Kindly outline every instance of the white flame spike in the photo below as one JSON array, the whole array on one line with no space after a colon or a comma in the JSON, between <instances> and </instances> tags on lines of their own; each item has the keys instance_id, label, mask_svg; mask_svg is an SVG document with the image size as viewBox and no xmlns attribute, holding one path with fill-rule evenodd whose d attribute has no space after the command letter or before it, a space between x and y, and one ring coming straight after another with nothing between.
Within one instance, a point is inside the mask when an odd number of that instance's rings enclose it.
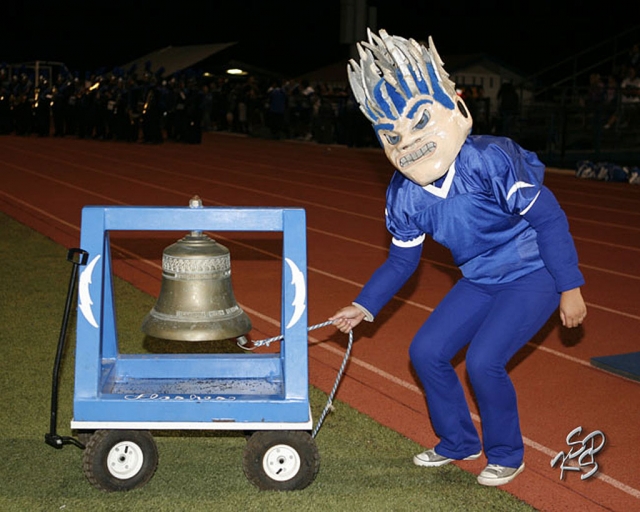
<instances>
[{"instance_id":1,"label":"white flame spike","mask_svg":"<svg viewBox=\"0 0 640 512\"><path fill-rule=\"evenodd\" d=\"M407 48L415 64L419 71L419 74L422 80L430 84L428 72L426 65L425 59L423 53L423 46L419 43L413 39L410 39L410 43Z\"/></svg>"},{"instance_id":2,"label":"white flame spike","mask_svg":"<svg viewBox=\"0 0 640 512\"><path fill-rule=\"evenodd\" d=\"M365 76L366 65L369 58L364 50L358 44L358 49L361 56L362 67L352 59L347 67L348 77L355 98L362 112L371 122L375 122L367 108L371 109L378 116L383 114L376 106L376 102L371 99L367 84L368 82Z\"/></svg>"},{"instance_id":3,"label":"white flame spike","mask_svg":"<svg viewBox=\"0 0 640 512\"><path fill-rule=\"evenodd\" d=\"M429 49L427 53L429 55L435 71L443 87L450 96L455 97L455 83L449 79L449 75L443 67L444 63L437 50L431 36L428 37Z\"/></svg>"},{"instance_id":4,"label":"white flame spike","mask_svg":"<svg viewBox=\"0 0 640 512\"><path fill-rule=\"evenodd\" d=\"M396 36L391 36L384 30L380 30L377 35L367 28L368 41L362 41L356 45L361 62L350 61L348 65L348 77L361 110L370 121L375 122L375 118L391 116L399 117L400 113L390 97L391 90L403 97L405 101L427 90L432 95L435 87L441 87L450 98L456 98L455 85L444 68L442 60L436 49L431 35L428 39L428 47L412 39L406 39ZM432 84L432 78L439 82Z\"/></svg>"},{"instance_id":5,"label":"white flame spike","mask_svg":"<svg viewBox=\"0 0 640 512\"><path fill-rule=\"evenodd\" d=\"M372 94L381 79L373 59L368 63L363 62L362 75L362 79L364 84L364 88L367 99L367 106L379 116L383 116L384 112L379 108L377 103L372 96Z\"/></svg>"},{"instance_id":6,"label":"white flame spike","mask_svg":"<svg viewBox=\"0 0 640 512\"><path fill-rule=\"evenodd\" d=\"M411 97L420 93L412 73L409 67L414 67L414 63L407 45L406 45L404 41L398 39L394 39L391 51L398 68L403 77L404 81L409 88L410 94L404 97Z\"/></svg>"},{"instance_id":7,"label":"white flame spike","mask_svg":"<svg viewBox=\"0 0 640 512\"><path fill-rule=\"evenodd\" d=\"M379 32L379 36L377 35L368 28L368 40L370 44L378 46L384 48L385 46L384 39L388 37L387 33L383 28Z\"/></svg>"},{"instance_id":8,"label":"white flame spike","mask_svg":"<svg viewBox=\"0 0 640 512\"><path fill-rule=\"evenodd\" d=\"M383 46L375 46L368 43L363 43L372 57L371 65L376 69L376 72L379 76L381 73L383 79L402 95L406 101L409 97L401 87L396 77L394 69L390 62L393 62L394 58L384 45L383 41L379 37L375 39Z\"/></svg>"},{"instance_id":9,"label":"white flame spike","mask_svg":"<svg viewBox=\"0 0 640 512\"><path fill-rule=\"evenodd\" d=\"M365 92L362 86L360 81L361 71L360 67L355 60L351 59L348 63L347 69L348 77L354 96L358 103L363 102L366 98Z\"/></svg>"}]
</instances>

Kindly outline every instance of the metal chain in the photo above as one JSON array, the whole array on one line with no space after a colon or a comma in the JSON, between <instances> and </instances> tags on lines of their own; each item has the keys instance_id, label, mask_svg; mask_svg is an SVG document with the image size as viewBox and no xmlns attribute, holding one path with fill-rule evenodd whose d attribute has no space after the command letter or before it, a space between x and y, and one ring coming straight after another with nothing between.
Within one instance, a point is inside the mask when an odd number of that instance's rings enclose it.
<instances>
[{"instance_id":1,"label":"metal chain","mask_svg":"<svg viewBox=\"0 0 640 512\"><path fill-rule=\"evenodd\" d=\"M312 433L312 437L315 438L325 418L332 408L332 403L345 368L350 355L353 342L353 332L352 329L349 333L349 342L340 368L337 375L335 382L324 409Z\"/></svg>"},{"instance_id":2,"label":"metal chain","mask_svg":"<svg viewBox=\"0 0 640 512\"><path fill-rule=\"evenodd\" d=\"M312 432L312 437L315 438L326 417L331 410L333 405L333 401L350 355L353 342L353 332L352 329L349 333L349 339L347 348L341 366L339 370L333 387L330 393L326 404ZM261 346L268 346L273 342L278 341L284 338L284 334L274 337L252 342L252 348L246 347L244 342L238 342L238 345L244 350L250 351ZM327 326L333 323L331 320L308 327L307 331L310 331Z\"/></svg>"},{"instance_id":3,"label":"metal chain","mask_svg":"<svg viewBox=\"0 0 640 512\"><path fill-rule=\"evenodd\" d=\"M278 341L284 338L284 335L277 336L261 340L251 342L253 346L251 347L246 347L241 342L237 344L244 350L250 351L262 346L269 346L273 342ZM312 330L327 326L332 324L333 322L329 320L325 322L308 327L307 331L312 331Z\"/></svg>"}]
</instances>

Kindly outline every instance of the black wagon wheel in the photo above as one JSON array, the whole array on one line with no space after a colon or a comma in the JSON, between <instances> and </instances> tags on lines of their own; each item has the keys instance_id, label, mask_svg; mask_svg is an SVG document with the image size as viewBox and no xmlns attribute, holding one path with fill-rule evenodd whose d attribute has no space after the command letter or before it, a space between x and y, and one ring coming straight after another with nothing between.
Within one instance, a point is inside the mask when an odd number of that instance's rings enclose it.
<instances>
[{"instance_id":1,"label":"black wagon wheel","mask_svg":"<svg viewBox=\"0 0 640 512\"><path fill-rule=\"evenodd\" d=\"M157 467L158 461L158 455L157 446L151 434L147 431L125 430L97 430L89 439L83 454L83 470L86 477L93 486L106 492L121 491L127 491L144 486L152 477Z\"/></svg>"},{"instance_id":2,"label":"black wagon wheel","mask_svg":"<svg viewBox=\"0 0 640 512\"><path fill-rule=\"evenodd\" d=\"M92 431L88 431L85 430L81 431L77 431L76 436L81 443L86 446L94 432Z\"/></svg>"},{"instance_id":3,"label":"black wagon wheel","mask_svg":"<svg viewBox=\"0 0 640 512\"><path fill-rule=\"evenodd\" d=\"M320 458L318 450L314 440L309 433L302 431L256 431L248 440L244 450L243 461L243 470L248 480L257 487L262 490L290 491L303 489L313 482L319 470Z\"/></svg>"}]
</instances>

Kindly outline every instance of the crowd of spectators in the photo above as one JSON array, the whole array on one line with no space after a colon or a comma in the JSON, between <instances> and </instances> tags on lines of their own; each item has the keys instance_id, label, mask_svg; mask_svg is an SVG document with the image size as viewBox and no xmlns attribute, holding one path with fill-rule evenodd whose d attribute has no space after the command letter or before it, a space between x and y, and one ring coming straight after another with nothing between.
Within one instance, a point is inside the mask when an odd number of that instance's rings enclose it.
<instances>
[{"instance_id":1,"label":"crowd of spectators","mask_svg":"<svg viewBox=\"0 0 640 512\"><path fill-rule=\"evenodd\" d=\"M158 144L168 141L199 145L204 131L226 131L264 138L309 140L329 144L334 143L357 147L378 146L374 134L346 85L337 87L322 83L253 76L234 77L226 74L213 76L188 69L168 77L147 67L143 72L116 68L111 71L87 74L83 77L64 69L50 76L44 74L35 79L32 69L24 67L17 69L0 64L0 134L72 137ZM598 140L607 134L640 127L640 47L636 44L631 47L626 58L618 63L610 74L592 73L583 105L585 116L593 126ZM460 92L474 116L474 133L496 133L511 136L519 108L518 94L510 83L503 83L498 95L495 115L480 86L462 87Z\"/></svg>"},{"instance_id":2,"label":"crowd of spectators","mask_svg":"<svg viewBox=\"0 0 640 512\"><path fill-rule=\"evenodd\" d=\"M634 44L629 50L628 54L617 65L613 66L611 72L607 74L602 74L595 72L590 75L586 101L586 106L591 110L594 127L598 133L602 130L624 129L630 131L640 128L640 45Z\"/></svg>"},{"instance_id":3,"label":"crowd of spectators","mask_svg":"<svg viewBox=\"0 0 640 512\"><path fill-rule=\"evenodd\" d=\"M338 143L353 146L375 145L370 126L365 122L347 88L334 88L321 83L311 84L304 80L300 81L261 78L253 76L233 77L227 75L213 76L188 70L169 77L148 70L141 73L116 69L106 73L87 74L82 80L77 73L61 71L53 77L41 76L36 80L28 68L15 70L3 65L0 69L0 134L51 136L159 144L168 141L195 144L201 143L203 131L230 131L257 137L312 140L322 143Z\"/></svg>"}]
</instances>

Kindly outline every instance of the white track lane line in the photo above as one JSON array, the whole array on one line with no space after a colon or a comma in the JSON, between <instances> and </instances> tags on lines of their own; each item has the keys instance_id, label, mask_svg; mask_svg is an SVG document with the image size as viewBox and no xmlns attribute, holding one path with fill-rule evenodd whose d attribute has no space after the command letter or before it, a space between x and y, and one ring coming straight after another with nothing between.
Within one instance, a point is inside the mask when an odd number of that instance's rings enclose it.
<instances>
[{"instance_id":1,"label":"white track lane line","mask_svg":"<svg viewBox=\"0 0 640 512\"><path fill-rule=\"evenodd\" d=\"M414 384L398 378L364 361L352 356L350 362L363 368L386 380L422 396L422 390ZM0 190L0 194L28 209L31 209L48 218L79 232L80 228L22 200ZM10 166L39 176L51 180L60 184L109 201L113 204L125 204L120 201L74 185L28 169L10 164ZM640 491L602 473L598 473L597 477L611 486L636 498L640 498ZM523 440L526 445L552 458L557 452L528 438L523 436ZM591 367L589 363L574 357L568 356L557 351L538 345L532 345L537 348L578 364ZM309 337L313 344L344 358L345 351L323 343L311 336ZM279 328L280 322L243 305L240 306L248 312ZM119 250L133 258L146 263L157 269L161 269L160 265L148 260L142 259L132 252L120 247L115 247ZM326 272L320 272L324 275L360 286L362 285L331 274ZM432 308L405 300L404 302L432 311ZM478 415L472 413L473 420L479 423L480 419ZM617 314L621 312L601 307L601 309ZM281 256L265 251L259 251L278 258ZM635 319L640 319L637 315L624 314ZM247 244L239 244L255 250L255 248ZM168 191L176 191L157 186L153 186ZM140 180L130 180L145 184L149 184ZM308 268L308 270L319 272L315 269Z\"/></svg>"}]
</instances>

